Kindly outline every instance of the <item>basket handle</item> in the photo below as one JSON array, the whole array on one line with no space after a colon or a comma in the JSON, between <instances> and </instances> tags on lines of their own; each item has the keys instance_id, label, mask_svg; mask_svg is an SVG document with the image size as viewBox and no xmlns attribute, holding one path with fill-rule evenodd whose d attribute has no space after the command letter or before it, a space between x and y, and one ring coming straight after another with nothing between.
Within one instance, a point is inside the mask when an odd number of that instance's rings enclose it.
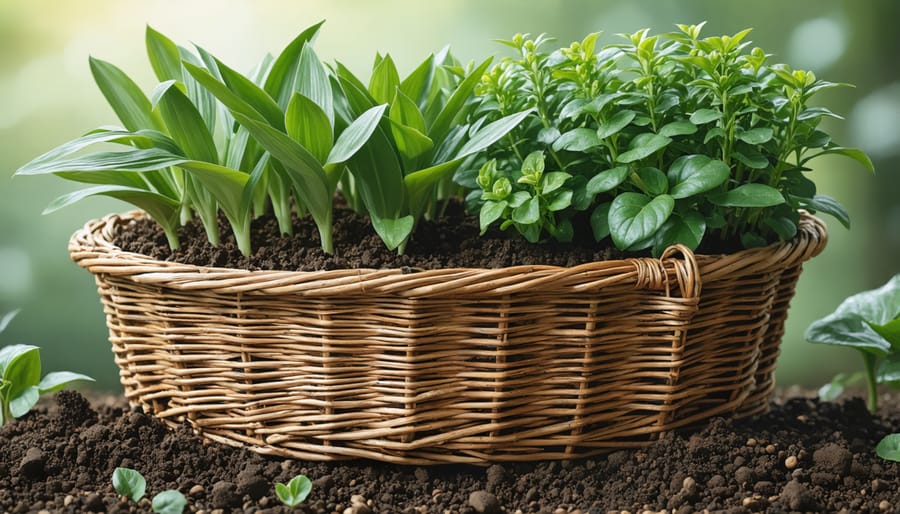
<instances>
[{"instance_id":1,"label":"basket handle","mask_svg":"<svg viewBox=\"0 0 900 514\"><path fill-rule=\"evenodd\" d=\"M699 269L694 253L686 246L679 244L668 247L658 259L642 258L629 260L634 266L637 273L635 289L665 290L666 296L672 297L673 287L669 277L674 273L678 288L677 295L683 298L698 299L700 295L702 287Z\"/></svg>"}]
</instances>

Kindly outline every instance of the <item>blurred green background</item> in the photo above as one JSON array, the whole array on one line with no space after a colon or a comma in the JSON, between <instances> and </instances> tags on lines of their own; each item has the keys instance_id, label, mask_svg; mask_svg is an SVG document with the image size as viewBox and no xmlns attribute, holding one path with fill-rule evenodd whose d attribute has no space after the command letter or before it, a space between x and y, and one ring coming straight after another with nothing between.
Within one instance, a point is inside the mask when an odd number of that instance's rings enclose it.
<instances>
[{"instance_id":1,"label":"blurred green background","mask_svg":"<svg viewBox=\"0 0 900 514\"><path fill-rule=\"evenodd\" d=\"M277 53L304 27L326 18L316 49L324 61L339 59L359 74L366 75L376 51L391 54L404 74L432 52L449 43L459 58L469 60L504 51L494 40L520 32L551 33L564 45L591 32L603 30L605 43L614 40L614 34L650 27L656 33L674 30L674 24L707 21L706 35L730 34L753 26L752 40L781 62L815 71L821 79L854 83L856 87L823 92L819 101L847 118L825 126L841 144L863 147L876 162L876 177L844 158L820 159L813 176L822 192L835 196L850 210L854 228L849 232L829 218L830 244L824 254L808 264L792 308L778 373L779 384L818 385L840 370L862 369L855 352L810 345L801 336L808 323L832 311L846 295L880 285L900 269L900 181L896 172L900 150L900 42L894 25L900 17L900 3L895 0L757 0L753 2L724 2L720 0L637 1L563 0L350 1L346 0L193 0L179 3L168 0L81 0L77 2L0 0L0 223L0 313L21 307L22 312L0 340L2 344L25 343L43 346L46 370L74 370L98 377L98 387L114 390L119 386L92 277L70 261L65 247L70 234L89 219L127 207L112 200L91 200L48 216L40 216L45 204L76 186L51 177L9 179L17 168L35 156L96 126L117 122L93 83L88 67L89 54L118 64L149 92L156 85L143 48L146 23L182 44L198 43L237 69L248 70L267 52Z\"/></svg>"}]
</instances>

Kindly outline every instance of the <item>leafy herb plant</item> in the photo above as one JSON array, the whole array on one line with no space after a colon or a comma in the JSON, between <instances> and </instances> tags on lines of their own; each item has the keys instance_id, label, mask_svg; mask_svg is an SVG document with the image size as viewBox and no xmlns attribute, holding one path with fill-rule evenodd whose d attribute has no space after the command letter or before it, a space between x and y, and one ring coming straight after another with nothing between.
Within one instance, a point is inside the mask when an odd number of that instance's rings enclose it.
<instances>
[{"instance_id":1,"label":"leafy herb plant","mask_svg":"<svg viewBox=\"0 0 900 514\"><path fill-rule=\"evenodd\" d=\"M417 221L435 211L451 175L465 160L500 139L526 115L518 112L486 124L483 119L465 122L472 105L472 93L489 62L465 70L447 51L430 57L402 81L390 57L378 55L368 88L340 63L334 69L320 62L311 45L322 23L305 29L275 58L267 55L248 76L236 71L202 48L184 49L148 26L146 35L148 58L160 82L149 98L120 68L92 57L91 69L97 84L124 127L96 129L37 158L16 171L18 175L51 174L92 185L57 199L44 212L50 212L90 196L103 195L124 200L144 210L163 227L172 249L179 247L178 228L196 214L203 221L210 243L219 243L218 213L225 214L242 254L251 254L250 221L270 209L284 234L291 235L291 214L310 215L317 225L323 251L333 253L332 223L334 195L339 189L352 207L370 216L374 227L390 249L403 248ZM118 144L118 151L83 151L99 143Z\"/></svg>"},{"instance_id":2,"label":"leafy herb plant","mask_svg":"<svg viewBox=\"0 0 900 514\"><path fill-rule=\"evenodd\" d=\"M24 415L32 409L42 395L58 391L67 387L75 381L94 381L91 377L73 372L52 372L41 377L41 368L40 351L38 347L27 345L9 345L0 349L0 426ZM6 328L18 311L13 311L0 318L0 333Z\"/></svg>"},{"instance_id":3,"label":"leafy herb plant","mask_svg":"<svg viewBox=\"0 0 900 514\"><path fill-rule=\"evenodd\" d=\"M844 155L873 170L871 162L861 150L839 146L819 125L823 118L840 116L810 103L815 93L845 85L822 81L809 72L769 63L769 55L759 48L749 49L748 29L731 36L700 37L702 25L678 25L679 31L661 36L642 30L622 37L623 43L598 47L598 32L557 51L547 50L552 40L544 35L531 39L521 34L502 42L516 52L486 72L477 91L481 102L474 112L490 119L529 109L529 117L487 152L487 160L478 173L458 173L457 182L474 190L467 201L479 211L482 231L497 222L502 230L513 227L532 243L549 238L570 242L575 234L574 221L584 217L598 242L608 237L618 249L635 251L651 248L656 255L675 242L696 249L703 241L718 240L751 247L792 238L797 230L800 209L830 214L849 227L849 216L836 200L817 193L815 184L804 175L812 159L831 154Z\"/></svg>"},{"instance_id":4,"label":"leafy herb plant","mask_svg":"<svg viewBox=\"0 0 900 514\"><path fill-rule=\"evenodd\" d=\"M146 489L146 479L137 471L132 469L117 467L112 476L113 487L118 494L136 503L144 497ZM151 509L158 514L181 514L188 503L183 494L175 490L166 490L155 495L151 502Z\"/></svg>"},{"instance_id":5,"label":"leafy herb plant","mask_svg":"<svg viewBox=\"0 0 900 514\"><path fill-rule=\"evenodd\" d=\"M303 503L310 493L312 489L312 483L305 475L298 475L291 479L288 484L278 483L275 484L276 495L283 504L289 507L294 508Z\"/></svg>"}]
</instances>

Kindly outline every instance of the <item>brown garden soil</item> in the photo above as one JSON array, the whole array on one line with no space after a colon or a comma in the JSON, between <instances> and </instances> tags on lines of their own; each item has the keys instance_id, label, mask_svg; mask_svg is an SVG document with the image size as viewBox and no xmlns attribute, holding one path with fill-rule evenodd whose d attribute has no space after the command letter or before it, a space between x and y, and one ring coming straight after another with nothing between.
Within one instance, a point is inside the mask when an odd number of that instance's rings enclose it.
<instances>
[{"instance_id":1,"label":"brown garden soil","mask_svg":"<svg viewBox=\"0 0 900 514\"><path fill-rule=\"evenodd\" d=\"M148 497L165 489L178 489L189 499L189 512L226 513L290 513L274 496L274 484L303 473L315 481L311 495L296 513L494 513L719 512L900 512L900 464L879 459L873 449L883 435L900 429L900 394L883 395L880 415L871 417L858 397L830 404L782 390L768 414L742 420L718 418L694 432L669 434L642 450L623 450L587 460L494 465L486 468L465 466L411 467L364 461L335 463L307 462L260 456L247 450L205 441L185 426L173 431L153 417L127 407L120 397L91 394L91 403L77 392L62 392L26 416L0 430L0 512L150 512L149 499L132 505L115 494L110 478L116 466L135 468L146 476Z\"/></svg>"}]
</instances>

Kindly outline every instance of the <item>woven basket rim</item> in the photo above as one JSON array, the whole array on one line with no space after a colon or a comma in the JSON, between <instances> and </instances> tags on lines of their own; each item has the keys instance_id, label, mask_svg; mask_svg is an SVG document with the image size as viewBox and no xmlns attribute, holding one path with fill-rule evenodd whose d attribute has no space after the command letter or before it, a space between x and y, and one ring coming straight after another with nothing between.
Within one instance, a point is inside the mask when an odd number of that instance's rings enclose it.
<instances>
[{"instance_id":1,"label":"woven basket rim","mask_svg":"<svg viewBox=\"0 0 900 514\"><path fill-rule=\"evenodd\" d=\"M803 211L796 238L792 240L726 254L695 254L681 245L670 247L661 258L639 257L591 262L571 267L548 265L522 265L500 268L440 268L427 270L395 268L382 269L366 268L338 269L317 271L277 270L251 270L236 268L202 266L160 260L138 253L126 251L112 243L114 234L125 225L146 216L143 211L134 210L89 221L72 235L68 248L72 259L90 272L132 277L139 281L181 289L239 292L261 291L278 293L288 287L293 292L299 292L298 283L309 284L309 289L319 289L323 284L340 294L342 285L347 290L372 290L408 293L418 280L426 280L432 283L437 279L454 282L455 287L467 282L472 290L503 290L505 280L511 277L532 276L538 282L599 273L605 277L631 273L638 274L637 282L653 289L667 289L669 277L659 269L676 266L702 269L705 279L707 274L727 274L765 262L785 267L808 260L821 252L827 241L826 225L818 218ZM516 290L524 290L520 279L516 279ZM646 271L649 276L639 276Z\"/></svg>"}]
</instances>

